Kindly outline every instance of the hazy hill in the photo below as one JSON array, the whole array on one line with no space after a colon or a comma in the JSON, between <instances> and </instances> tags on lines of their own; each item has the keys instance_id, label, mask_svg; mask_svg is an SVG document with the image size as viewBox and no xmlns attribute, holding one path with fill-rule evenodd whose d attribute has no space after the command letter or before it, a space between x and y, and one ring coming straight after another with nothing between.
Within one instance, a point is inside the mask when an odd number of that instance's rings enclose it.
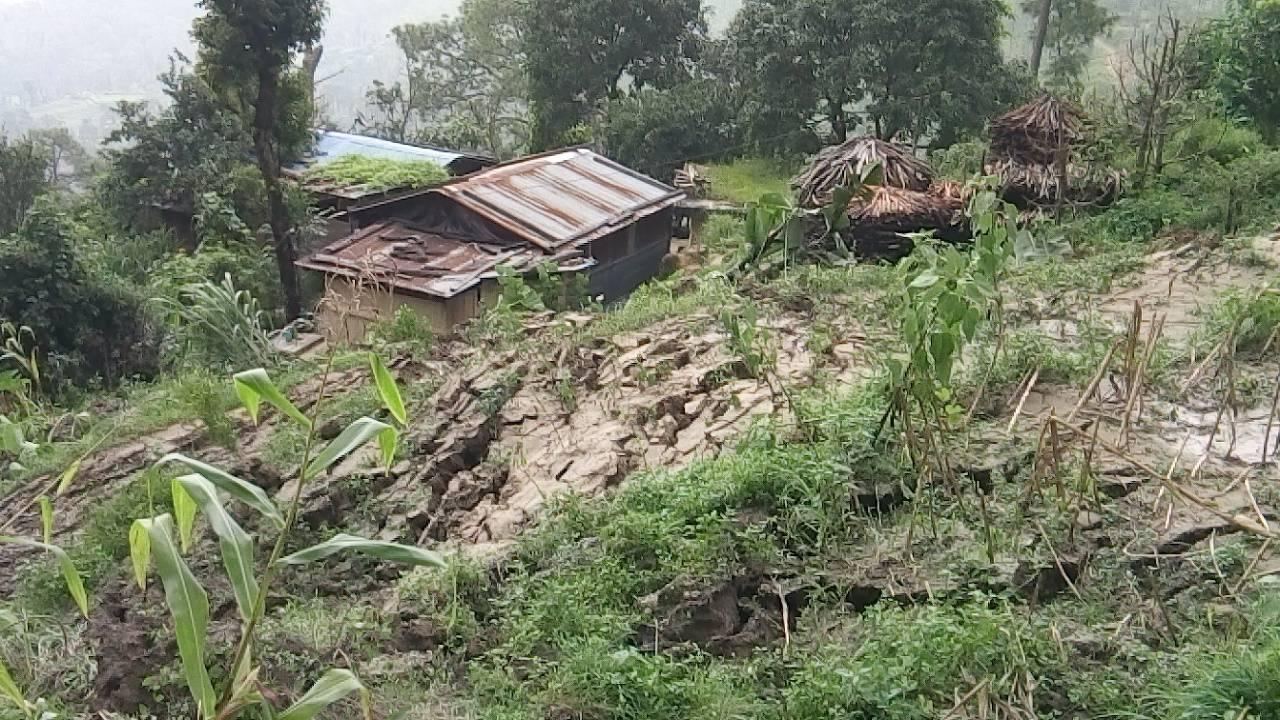
<instances>
[{"instance_id":1,"label":"hazy hill","mask_svg":"<svg viewBox=\"0 0 1280 720\"><path fill-rule=\"evenodd\" d=\"M64 125L90 143L105 134L113 124L112 106L120 99L156 98L158 87L155 76L164 70L173 51L190 52L189 26L199 10L193 0L0 0L0 126L14 132L37 126ZM365 91L374 79L394 79L401 70L400 58L387 32L397 24L437 18L455 11L462 0L331 0L325 40L326 54L320 70L325 115L340 123L349 121L361 108ZM1226 0L1106 0L1106 4L1121 17L1114 34L1099 44L1099 59L1123 48L1129 37L1150 25L1168 4L1182 16L1201 16L1217 12ZM1013 22L1007 46L1011 55L1026 55L1030 24L1021 15ZM721 30L729 23L742 0L709 0L713 28Z\"/></svg>"}]
</instances>

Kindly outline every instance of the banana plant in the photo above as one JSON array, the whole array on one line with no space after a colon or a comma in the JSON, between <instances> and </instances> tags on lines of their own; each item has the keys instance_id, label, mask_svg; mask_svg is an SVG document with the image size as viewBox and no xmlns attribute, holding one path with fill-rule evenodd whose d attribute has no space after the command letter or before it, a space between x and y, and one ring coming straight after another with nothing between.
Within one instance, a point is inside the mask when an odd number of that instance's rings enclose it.
<instances>
[{"instance_id":1,"label":"banana plant","mask_svg":"<svg viewBox=\"0 0 1280 720\"><path fill-rule=\"evenodd\" d=\"M254 707L279 720L308 720L326 707L357 692L366 718L370 717L369 693L352 671L340 669L329 670L295 703L282 711L270 707L258 678L261 668L255 665L253 647L267 596L281 567L316 563L337 555L358 554L407 566L444 566L443 557L430 550L341 534L315 546L285 555L284 550L297 520L301 495L306 484L345 458L374 443L384 467L389 471L409 417L398 387L380 358L371 353L369 359L375 388L394 425L365 416L357 420L321 449L316 442L319 400L310 417L297 408L261 368L239 373L232 378L236 392L254 423L260 422L264 403L308 432L291 501L283 508L261 487L202 461L180 454L165 455L156 465L180 471L172 481L173 512L135 521L128 536L136 583L145 590L152 564L160 580L173 622L183 675L200 719L233 720ZM203 515L217 541L223 569L229 579L241 623L240 638L230 663L220 675L229 679L219 692L213 685L208 644L209 599L183 555L191 548L196 517ZM227 509L232 499L259 515L276 534L273 549L264 567L255 570L255 540Z\"/></svg>"}]
</instances>

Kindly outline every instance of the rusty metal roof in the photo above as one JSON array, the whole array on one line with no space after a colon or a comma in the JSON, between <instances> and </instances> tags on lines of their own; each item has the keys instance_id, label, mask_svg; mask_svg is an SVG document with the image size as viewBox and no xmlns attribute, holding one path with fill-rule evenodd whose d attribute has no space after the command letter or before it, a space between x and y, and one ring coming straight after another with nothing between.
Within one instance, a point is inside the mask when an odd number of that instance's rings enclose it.
<instances>
[{"instance_id":1,"label":"rusty metal roof","mask_svg":"<svg viewBox=\"0 0 1280 720\"><path fill-rule=\"evenodd\" d=\"M684 193L586 149L576 148L526 158L485 170L435 188L429 192L444 194L476 213L508 229L547 251L598 238L677 203L685 197Z\"/></svg>"},{"instance_id":2,"label":"rusty metal roof","mask_svg":"<svg viewBox=\"0 0 1280 720\"><path fill-rule=\"evenodd\" d=\"M544 262L555 262L561 271L574 271L590 267L595 262L573 250L552 255L529 245L498 246L449 237L413 226L403 221L394 220L373 225L334 243L297 263L299 267L367 282L414 294L450 298L476 285L484 278L496 276L498 265L508 265L519 271L531 270Z\"/></svg>"}]
</instances>

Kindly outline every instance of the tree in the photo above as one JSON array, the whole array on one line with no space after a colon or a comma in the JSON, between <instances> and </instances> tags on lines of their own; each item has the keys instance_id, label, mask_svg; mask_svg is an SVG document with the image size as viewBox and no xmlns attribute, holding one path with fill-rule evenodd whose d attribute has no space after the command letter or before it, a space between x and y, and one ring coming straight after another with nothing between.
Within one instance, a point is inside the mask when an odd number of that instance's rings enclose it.
<instances>
[{"instance_id":1,"label":"tree","mask_svg":"<svg viewBox=\"0 0 1280 720\"><path fill-rule=\"evenodd\" d=\"M117 108L121 126L108 137L107 170L98 186L103 203L123 226L136 226L145 213L156 208L171 208L194 214L200 213L201 199L211 195L246 198L239 209L245 223L263 220L265 212L247 212L247 203L261 193L261 185L246 189L244 168L251 165L252 139L238 117L230 111L205 79L175 62L160 78L168 101L161 113L155 114L143 103L123 103Z\"/></svg>"},{"instance_id":2,"label":"tree","mask_svg":"<svg viewBox=\"0 0 1280 720\"><path fill-rule=\"evenodd\" d=\"M675 171L689 159L719 157L724 151L739 147L743 143L735 95L715 79L699 79L665 90L648 89L608 103L596 136L611 157L654 177L669 181Z\"/></svg>"},{"instance_id":3,"label":"tree","mask_svg":"<svg viewBox=\"0 0 1280 720\"><path fill-rule=\"evenodd\" d=\"M1269 142L1280 140L1280 0L1236 0L1234 7L1227 14L1213 22L1194 38L1194 71L1198 84L1216 91L1232 111L1250 118Z\"/></svg>"},{"instance_id":4,"label":"tree","mask_svg":"<svg viewBox=\"0 0 1280 720\"><path fill-rule=\"evenodd\" d=\"M19 227L38 196L49 188L48 171L50 160L46 148L29 138L12 140L0 134L0 238L10 235Z\"/></svg>"},{"instance_id":5,"label":"tree","mask_svg":"<svg viewBox=\"0 0 1280 720\"><path fill-rule=\"evenodd\" d=\"M526 0L522 21L525 67L532 113L531 144L537 150L561 144L574 127L587 122L601 100L614 99L649 86L664 88L688 78L690 64L697 58L699 47L708 30L701 0Z\"/></svg>"},{"instance_id":6,"label":"tree","mask_svg":"<svg viewBox=\"0 0 1280 720\"><path fill-rule=\"evenodd\" d=\"M519 17L515 5L499 0L465 0L458 18L395 27L392 33L405 59L406 75L404 82L376 82L366 96L375 114L368 120L361 119L378 135L401 142L414 141L483 150L501 159L515 156L527 145L529 125Z\"/></svg>"},{"instance_id":7,"label":"tree","mask_svg":"<svg viewBox=\"0 0 1280 720\"><path fill-rule=\"evenodd\" d=\"M1069 88L1076 83L1089 61L1094 42L1107 34L1117 21L1117 16L1099 4L1097 0L1023 0L1022 9L1025 14L1037 16L1037 29L1031 66L1033 75L1038 78L1041 65L1040 55L1046 46L1053 52L1053 58L1048 67L1049 85L1061 88ZM1038 24L1044 22L1043 28Z\"/></svg>"},{"instance_id":8,"label":"tree","mask_svg":"<svg viewBox=\"0 0 1280 720\"><path fill-rule=\"evenodd\" d=\"M991 114L1024 94L1028 84L1021 69L1004 63L1000 47L1007 10L1001 0L924 0L908 3L891 0L748 0L730 29L730 39L738 83L756 92L753 109L777 105L770 118L772 130L798 132L806 128L823 141L840 142L857 129L884 139L927 140L936 145L948 145L962 134L977 131ZM804 118L788 129L782 118Z\"/></svg>"},{"instance_id":9,"label":"tree","mask_svg":"<svg viewBox=\"0 0 1280 720\"><path fill-rule=\"evenodd\" d=\"M35 129L27 133L27 137L44 148L49 159L47 175L48 182L54 187L87 179L92 176L94 168L94 159L89 153L71 134L65 127Z\"/></svg>"},{"instance_id":10,"label":"tree","mask_svg":"<svg viewBox=\"0 0 1280 720\"><path fill-rule=\"evenodd\" d=\"M134 376L152 377L158 370L159 344L144 309L143 300L127 289L87 268L77 253L78 239L72 236L70 221L61 215L51 202L41 202L34 208L16 234L0 241L0 318L18 325L32 328L47 388L66 382L83 385L97 378L110 386Z\"/></svg>"},{"instance_id":11,"label":"tree","mask_svg":"<svg viewBox=\"0 0 1280 720\"><path fill-rule=\"evenodd\" d=\"M327 6L324 0L199 0L207 14L197 20L193 33L201 46L200 64L216 86L236 96L253 99L243 104L242 117L252 117L252 135L255 158L265 186L277 266L281 280L287 317L294 318L302 313L291 213L281 182L281 142L277 135L290 105L290 93L286 76L294 54L318 43ZM294 85L293 95L309 96L310 90Z\"/></svg>"},{"instance_id":12,"label":"tree","mask_svg":"<svg viewBox=\"0 0 1280 720\"><path fill-rule=\"evenodd\" d=\"M1116 67L1117 91L1125 121L1137 139L1136 168L1140 183L1150 172L1158 177L1163 173L1165 162L1165 146L1175 130L1191 118L1183 116L1188 107L1187 48L1182 22L1169 13L1160 20L1155 30L1131 41L1124 62Z\"/></svg>"}]
</instances>

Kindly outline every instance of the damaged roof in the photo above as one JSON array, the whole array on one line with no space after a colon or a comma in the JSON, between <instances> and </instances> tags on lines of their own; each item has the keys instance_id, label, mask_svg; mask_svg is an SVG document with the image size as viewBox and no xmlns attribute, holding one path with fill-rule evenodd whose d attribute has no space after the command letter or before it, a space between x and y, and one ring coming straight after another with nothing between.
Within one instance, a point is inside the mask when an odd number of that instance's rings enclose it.
<instances>
[{"instance_id":1,"label":"damaged roof","mask_svg":"<svg viewBox=\"0 0 1280 720\"><path fill-rule=\"evenodd\" d=\"M429 146L411 145L373 137L327 130L314 130L312 148L299 160L283 168L285 174L300 179L307 170L322 167L344 157L353 156L402 162L432 162L452 171L457 170L463 172L480 167L492 165L495 161L490 157ZM308 190L350 200L357 200L374 195L386 194L383 190L372 190L360 185L345 187L321 181L304 183Z\"/></svg>"},{"instance_id":2,"label":"damaged roof","mask_svg":"<svg viewBox=\"0 0 1280 720\"><path fill-rule=\"evenodd\" d=\"M507 229L547 251L598 238L677 203L686 196L682 192L584 148L574 148L530 157L490 168L434 188L428 192L444 194L479 215Z\"/></svg>"},{"instance_id":3,"label":"damaged roof","mask_svg":"<svg viewBox=\"0 0 1280 720\"><path fill-rule=\"evenodd\" d=\"M449 299L475 286L483 279L496 276L498 265L508 265L518 272L532 269L545 262L554 262L560 271L575 271L591 267L595 262L575 250L551 255L528 245L505 246L481 243L442 235L399 220L392 220L367 227L298 262L299 267L393 288L397 291Z\"/></svg>"}]
</instances>

